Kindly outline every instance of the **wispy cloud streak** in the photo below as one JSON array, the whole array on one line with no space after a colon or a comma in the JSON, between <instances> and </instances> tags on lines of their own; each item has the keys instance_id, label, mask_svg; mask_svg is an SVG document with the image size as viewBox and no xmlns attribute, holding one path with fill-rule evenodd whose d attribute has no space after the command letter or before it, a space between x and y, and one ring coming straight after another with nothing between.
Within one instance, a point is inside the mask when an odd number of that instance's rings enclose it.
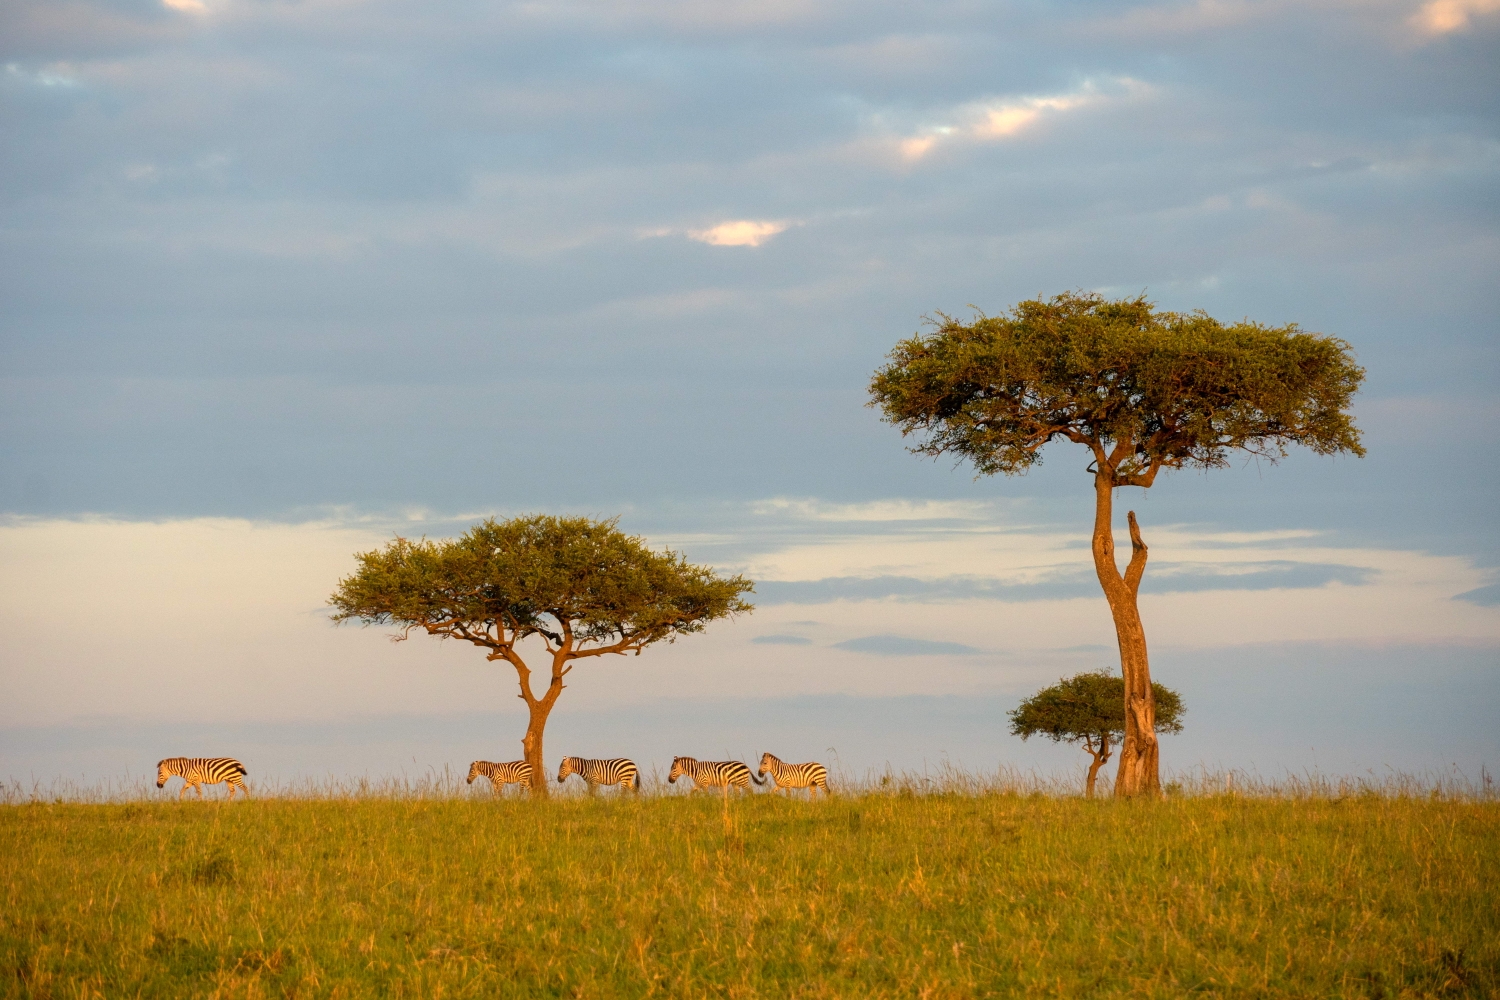
<instances>
[{"instance_id":1,"label":"wispy cloud streak","mask_svg":"<svg viewBox=\"0 0 1500 1000\"><path fill-rule=\"evenodd\" d=\"M991 143L1015 137L1052 117L1105 102L1145 96L1153 91L1148 84L1127 76L1097 80L1088 80L1076 90L1060 94L991 99L964 104L950 110L939 123L922 127L914 133L898 140L898 149L903 160L910 162L920 161L942 146Z\"/></svg>"}]
</instances>

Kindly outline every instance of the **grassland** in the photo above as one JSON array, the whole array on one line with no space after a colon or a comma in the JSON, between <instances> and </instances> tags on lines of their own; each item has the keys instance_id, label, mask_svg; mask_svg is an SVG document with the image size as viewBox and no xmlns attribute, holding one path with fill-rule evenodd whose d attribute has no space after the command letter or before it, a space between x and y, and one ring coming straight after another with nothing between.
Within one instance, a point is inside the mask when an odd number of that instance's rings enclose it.
<instances>
[{"instance_id":1,"label":"grassland","mask_svg":"<svg viewBox=\"0 0 1500 1000\"><path fill-rule=\"evenodd\" d=\"M1500 996L1500 804L1482 801L1373 795L1319 798L1196 796L1142 804L1009 794L905 794L874 791L810 804L762 795L733 802L727 824L722 802L705 796L493 801L471 798L277 798L243 802L20 803L0 806L0 995L11 997L920 997L1335 997Z\"/></svg>"}]
</instances>

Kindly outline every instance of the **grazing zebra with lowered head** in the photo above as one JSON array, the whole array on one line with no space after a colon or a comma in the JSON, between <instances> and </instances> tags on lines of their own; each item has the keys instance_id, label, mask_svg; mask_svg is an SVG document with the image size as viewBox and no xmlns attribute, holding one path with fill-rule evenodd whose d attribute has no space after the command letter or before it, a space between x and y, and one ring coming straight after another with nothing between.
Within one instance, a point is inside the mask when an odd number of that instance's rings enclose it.
<instances>
[{"instance_id":1,"label":"grazing zebra with lowered head","mask_svg":"<svg viewBox=\"0 0 1500 1000\"><path fill-rule=\"evenodd\" d=\"M826 796L831 794L827 782L827 770L822 764L815 762L788 764L768 752L762 755L758 774L763 775L769 773L777 789L789 792L792 788L808 788L810 797L814 797L817 790L821 789Z\"/></svg>"},{"instance_id":2,"label":"grazing zebra with lowered head","mask_svg":"<svg viewBox=\"0 0 1500 1000\"><path fill-rule=\"evenodd\" d=\"M577 774L585 780L590 794L595 794L599 785L612 785L619 784L639 793L639 772L635 763L626 758L604 759L591 759L567 756L563 758L557 779L560 784L571 774Z\"/></svg>"},{"instance_id":3,"label":"grazing zebra with lowered head","mask_svg":"<svg viewBox=\"0 0 1500 1000\"><path fill-rule=\"evenodd\" d=\"M508 783L517 783L529 789L534 771L528 762L522 760L510 762L500 763L485 761L473 761L467 779L467 784L472 784L476 777L483 776L489 778L492 784L492 789L495 794L503 793L503 786Z\"/></svg>"},{"instance_id":4,"label":"grazing zebra with lowered head","mask_svg":"<svg viewBox=\"0 0 1500 1000\"><path fill-rule=\"evenodd\" d=\"M674 757L668 781L673 784L681 775L691 777L695 783L694 792L712 787L722 786L726 796L731 785L746 791L752 779L758 784L765 784L764 780L753 775L745 764L739 761L699 761L690 757Z\"/></svg>"},{"instance_id":5,"label":"grazing zebra with lowered head","mask_svg":"<svg viewBox=\"0 0 1500 1000\"><path fill-rule=\"evenodd\" d=\"M196 790L199 798L203 798L200 785L227 782L229 800L233 800L237 787L249 798L249 793L242 779L249 772L239 761L232 758L192 758L179 757L163 759L158 765L157 788L162 788L171 776L178 775L184 778L185 783L179 794L179 801L190 787Z\"/></svg>"}]
</instances>

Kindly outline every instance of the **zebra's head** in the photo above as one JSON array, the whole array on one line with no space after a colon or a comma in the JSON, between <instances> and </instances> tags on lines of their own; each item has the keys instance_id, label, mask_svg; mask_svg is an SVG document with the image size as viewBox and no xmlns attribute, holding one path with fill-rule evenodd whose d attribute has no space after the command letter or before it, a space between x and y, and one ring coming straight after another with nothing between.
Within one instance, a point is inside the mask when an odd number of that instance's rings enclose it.
<instances>
[{"instance_id":1,"label":"zebra's head","mask_svg":"<svg viewBox=\"0 0 1500 1000\"><path fill-rule=\"evenodd\" d=\"M768 752L764 752L762 756L757 773L757 775L763 777L766 772L772 765L780 763L779 759Z\"/></svg>"},{"instance_id":2,"label":"zebra's head","mask_svg":"<svg viewBox=\"0 0 1500 1000\"><path fill-rule=\"evenodd\" d=\"M156 787L160 789L164 786L167 780L173 775L174 771L168 767L170 759L164 759L158 762L158 777L156 783Z\"/></svg>"},{"instance_id":3,"label":"zebra's head","mask_svg":"<svg viewBox=\"0 0 1500 1000\"><path fill-rule=\"evenodd\" d=\"M558 783L563 783L570 774L577 773L575 765L575 758L570 756L563 758L557 779Z\"/></svg>"},{"instance_id":4,"label":"zebra's head","mask_svg":"<svg viewBox=\"0 0 1500 1000\"><path fill-rule=\"evenodd\" d=\"M672 767L668 779L669 783L675 783L678 777L688 773L686 765L694 762L692 758L678 757L674 757Z\"/></svg>"},{"instance_id":5,"label":"zebra's head","mask_svg":"<svg viewBox=\"0 0 1500 1000\"><path fill-rule=\"evenodd\" d=\"M472 784L476 777L480 776L480 765L485 762L479 761L474 761L470 767L467 779L467 784Z\"/></svg>"}]
</instances>

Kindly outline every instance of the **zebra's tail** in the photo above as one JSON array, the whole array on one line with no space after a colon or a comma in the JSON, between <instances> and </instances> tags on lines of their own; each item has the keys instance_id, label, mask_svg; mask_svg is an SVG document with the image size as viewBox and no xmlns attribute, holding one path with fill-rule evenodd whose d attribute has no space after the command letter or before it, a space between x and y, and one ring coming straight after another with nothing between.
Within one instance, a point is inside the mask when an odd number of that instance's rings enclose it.
<instances>
[{"instance_id":1,"label":"zebra's tail","mask_svg":"<svg viewBox=\"0 0 1500 1000\"><path fill-rule=\"evenodd\" d=\"M759 777L756 772L749 772L747 768L747 772L751 778L751 779L755 781L757 785L763 785L766 783L766 779Z\"/></svg>"}]
</instances>

